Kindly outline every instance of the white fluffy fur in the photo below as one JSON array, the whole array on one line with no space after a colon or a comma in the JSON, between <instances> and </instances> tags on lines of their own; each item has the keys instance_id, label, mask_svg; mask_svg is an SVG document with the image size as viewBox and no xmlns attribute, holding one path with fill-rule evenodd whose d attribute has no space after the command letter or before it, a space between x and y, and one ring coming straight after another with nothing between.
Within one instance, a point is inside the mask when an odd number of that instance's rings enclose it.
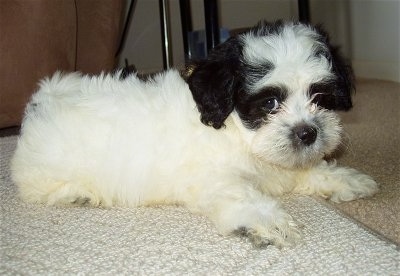
<instances>
[{"instance_id":1,"label":"white fluffy fur","mask_svg":"<svg viewBox=\"0 0 400 276\"><path fill-rule=\"evenodd\" d=\"M376 191L376 183L369 177L351 169L337 167L322 160L324 154L332 152L339 143L341 130L337 116L332 112L321 109L311 104L305 90L311 79L329 75L329 63L325 60L307 60L308 49L313 46L306 35L291 58L295 65L282 64L291 68L292 74L281 79L277 76L265 77L264 82L283 82L290 83L292 91L282 111L272 116L270 122L257 130L248 130L234 110L225 121L225 127L218 130L204 125L199 121L199 113L188 86L177 71L171 70L158 75L151 81L142 81L133 75L121 81L118 76L104 75L95 77L83 76L76 73L65 75L59 73L42 81L39 90L33 97L27 108L17 149L12 162L12 175L24 200L49 204L86 204L106 206L130 206L178 203L209 217L224 235L244 228L257 245L271 243L282 245L295 241L300 235L295 222L279 205L274 197L290 191L305 194L317 194L335 201L349 200L369 195ZM311 122L317 118L322 124L325 135L318 139L310 149L299 154L289 150L284 154L275 148L288 147L288 127L300 121ZM260 47L253 37L247 37L247 58L262 58ZM267 54L283 58L284 44ZM280 41L269 41L268 47L276 48ZM320 74L312 74L317 67Z\"/></svg>"}]
</instances>

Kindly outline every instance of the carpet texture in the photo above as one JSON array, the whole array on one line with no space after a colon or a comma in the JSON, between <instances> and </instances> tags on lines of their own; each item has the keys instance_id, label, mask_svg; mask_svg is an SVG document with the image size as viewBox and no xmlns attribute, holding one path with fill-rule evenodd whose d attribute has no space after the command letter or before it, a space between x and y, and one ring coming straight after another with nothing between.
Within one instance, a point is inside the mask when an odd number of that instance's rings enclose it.
<instances>
[{"instance_id":1,"label":"carpet texture","mask_svg":"<svg viewBox=\"0 0 400 276\"><path fill-rule=\"evenodd\" d=\"M370 174L381 184L381 192L372 198L341 204L331 204L319 199L303 196L287 196L282 198L284 207L303 225L303 241L295 247L281 249L271 246L263 250L253 248L246 239L235 236L225 237L218 235L213 225L203 216L192 214L182 207L170 206L127 208L66 208L27 204L18 200L16 188L10 180L9 160L16 146L16 136L0 137L0 204L1 208L0 241L0 275L73 274L91 274L114 275L118 274L155 275L173 274L178 275L257 275L261 274L270 275L400 275L400 251L397 245L374 232L378 232L392 241L399 241L399 185L398 114L396 109L398 105L398 84L386 82L363 81L358 84L354 110L349 113L342 114L349 140L345 152L339 156L339 163L357 168ZM351 217L362 223L356 223ZM336 209L341 209L346 215Z\"/></svg>"},{"instance_id":2,"label":"carpet texture","mask_svg":"<svg viewBox=\"0 0 400 276\"><path fill-rule=\"evenodd\" d=\"M357 91L354 97L354 107L351 111L341 114L343 124L347 135L346 150L338 159L340 164L356 168L372 176L380 184L380 192L371 198L333 205L337 208L400 245L400 108L400 83L386 81L362 80L357 83Z\"/></svg>"}]
</instances>

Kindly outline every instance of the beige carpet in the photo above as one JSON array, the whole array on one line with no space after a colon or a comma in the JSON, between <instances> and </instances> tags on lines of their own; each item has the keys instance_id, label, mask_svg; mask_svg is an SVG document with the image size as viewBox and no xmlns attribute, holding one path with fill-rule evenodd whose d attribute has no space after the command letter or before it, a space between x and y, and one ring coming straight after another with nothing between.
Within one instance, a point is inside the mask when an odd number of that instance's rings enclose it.
<instances>
[{"instance_id":1,"label":"beige carpet","mask_svg":"<svg viewBox=\"0 0 400 276\"><path fill-rule=\"evenodd\" d=\"M357 91L354 98L354 109L341 115L347 135L347 145L345 153L339 159L339 163L357 168L371 175L380 185L380 192L372 198L345 203L335 204L335 207L379 233L400 244L400 100L400 84L393 82L366 80L362 80L357 83Z\"/></svg>"},{"instance_id":2,"label":"beige carpet","mask_svg":"<svg viewBox=\"0 0 400 276\"><path fill-rule=\"evenodd\" d=\"M310 197L290 196L283 198L284 207L304 225L302 243L295 247L281 250L271 246L264 250L255 249L244 239L236 236L224 237L218 235L213 226L205 217L192 214L180 207L168 206L129 209L125 208L70 208L48 207L23 203L16 196L16 189L10 179L8 163L16 144L16 136L0 137L0 204L1 208L0 239L0 275L87 274L115 275L124 274L162 275L166 274L185 275L293 275L399 275L400 255L399 247L374 232L378 232L390 239L399 241L399 143L398 112L399 84L387 82L361 81L358 86L354 109L343 116L349 139L347 151L340 156L339 162L362 170L374 176L382 186L380 193L373 198L335 205ZM370 228L369 230L349 217L355 218ZM349 215L344 215L335 208L339 208Z\"/></svg>"}]
</instances>

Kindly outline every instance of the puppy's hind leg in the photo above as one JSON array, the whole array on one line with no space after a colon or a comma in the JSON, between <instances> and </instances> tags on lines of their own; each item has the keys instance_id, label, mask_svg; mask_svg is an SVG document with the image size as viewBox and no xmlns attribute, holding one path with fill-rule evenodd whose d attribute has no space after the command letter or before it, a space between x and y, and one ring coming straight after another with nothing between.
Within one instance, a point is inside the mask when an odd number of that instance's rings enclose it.
<instances>
[{"instance_id":1,"label":"puppy's hind leg","mask_svg":"<svg viewBox=\"0 0 400 276\"><path fill-rule=\"evenodd\" d=\"M335 162L329 164L325 160L319 165L308 170L302 173L301 177L298 178L298 183L293 192L304 194L316 194L325 198L328 198L335 202L348 201L373 195L378 191L378 185L371 177L351 168L341 167L337 167Z\"/></svg>"},{"instance_id":2,"label":"puppy's hind leg","mask_svg":"<svg viewBox=\"0 0 400 276\"><path fill-rule=\"evenodd\" d=\"M63 183L58 189L49 194L47 202L50 205L85 205L98 206L100 203L99 199L96 194L91 191L83 185L75 183Z\"/></svg>"},{"instance_id":3,"label":"puppy's hind leg","mask_svg":"<svg viewBox=\"0 0 400 276\"><path fill-rule=\"evenodd\" d=\"M21 198L27 202L44 203L48 205L59 205L63 206L84 205L91 205L96 206L100 204L99 198L94 191L92 191L85 185L73 182L58 181L54 181L47 179L43 179L42 181L38 182L21 183L18 185Z\"/></svg>"}]
</instances>

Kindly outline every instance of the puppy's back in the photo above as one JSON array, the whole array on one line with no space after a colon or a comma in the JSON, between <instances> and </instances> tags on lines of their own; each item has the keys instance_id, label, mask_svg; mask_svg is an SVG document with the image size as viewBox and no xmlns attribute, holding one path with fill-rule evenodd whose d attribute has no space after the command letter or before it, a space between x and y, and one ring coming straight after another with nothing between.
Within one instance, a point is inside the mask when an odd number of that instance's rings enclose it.
<instances>
[{"instance_id":1,"label":"puppy's back","mask_svg":"<svg viewBox=\"0 0 400 276\"><path fill-rule=\"evenodd\" d=\"M12 176L20 191L21 196L27 201L53 203L62 198L70 202L76 197L89 198L95 206L101 200L104 205L113 205L117 191L126 190L118 186L138 182L137 187L132 186L131 201L134 205L135 197L140 198L140 183L145 183L154 172L146 171L150 164L158 162L160 154L170 156L166 151L180 152L181 143L176 142L177 127L184 129L198 121L198 114L187 85L177 71L169 71L144 82L133 75L121 81L117 75L83 76L76 73L64 75L57 73L52 77L41 81L39 90L34 94L26 109L18 145L12 161ZM58 194L51 197L51 193L58 190ZM127 192L119 197L129 196Z\"/></svg>"}]
</instances>

